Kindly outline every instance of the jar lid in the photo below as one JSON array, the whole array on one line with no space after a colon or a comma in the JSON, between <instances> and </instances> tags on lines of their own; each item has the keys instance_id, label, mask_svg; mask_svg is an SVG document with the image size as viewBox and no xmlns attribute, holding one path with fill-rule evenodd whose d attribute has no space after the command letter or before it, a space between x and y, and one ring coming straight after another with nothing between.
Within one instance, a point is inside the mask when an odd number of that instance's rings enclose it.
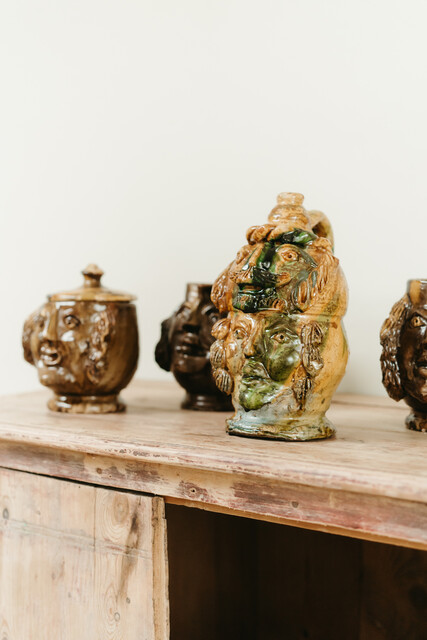
<instances>
[{"instance_id":1,"label":"jar lid","mask_svg":"<svg viewBox=\"0 0 427 640\"><path fill-rule=\"evenodd\" d=\"M112 291L102 286L100 281L104 273L96 264L89 264L82 272L84 279L83 285L80 287L71 291L60 292L48 296L48 301L83 301L106 302L129 302L137 298L130 294Z\"/></svg>"}]
</instances>

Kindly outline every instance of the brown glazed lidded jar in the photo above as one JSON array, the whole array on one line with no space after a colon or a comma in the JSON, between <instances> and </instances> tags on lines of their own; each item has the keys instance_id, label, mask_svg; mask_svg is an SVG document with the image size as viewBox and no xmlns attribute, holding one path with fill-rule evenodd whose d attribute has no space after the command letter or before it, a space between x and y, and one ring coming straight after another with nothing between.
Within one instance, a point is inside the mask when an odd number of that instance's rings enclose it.
<instances>
[{"instance_id":1,"label":"brown glazed lidded jar","mask_svg":"<svg viewBox=\"0 0 427 640\"><path fill-rule=\"evenodd\" d=\"M55 396L48 401L49 410L77 413L104 413L122 411L125 407L118 397L119 392L129 383L136 370L139 352L138 331L134 296L109 290L101 285L102 270L92 263L83 271L84 281L81 287L72 291L62 292L47 296L49 300L30 316L25 323L23 334L24 358L36 366L41 383L53 390Z\"/></svg>"},{"instance_id":2,"label":"brown glazed lidded jar","mask_svg":"<svg viewBox=\"0 0 427 640\"><path fill-rule=\"evenodd\" d=\"M384 385L390 397L396 400L404 399L412 410L406 419L406 426L410 429L427 433L427 279L408 280L406 294L394 305L388 317L381 328L380 339L382 347L381 364Z\"/></svg>"}]
</instances>

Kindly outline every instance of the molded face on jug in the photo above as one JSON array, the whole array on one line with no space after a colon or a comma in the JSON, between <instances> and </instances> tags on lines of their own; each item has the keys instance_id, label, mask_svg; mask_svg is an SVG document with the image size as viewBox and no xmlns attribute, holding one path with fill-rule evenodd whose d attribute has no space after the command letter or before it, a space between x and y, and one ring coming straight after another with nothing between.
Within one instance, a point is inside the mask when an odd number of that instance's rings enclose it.
<instances>
[{"instance_id":1,"label":"molded face on jug","mask_svg":"<svg viewBox=\"0 0 427 640\"><path fill-rule=\"evenodd\" d=\"M117 395L130 381L136 369L138 358L138 334L135 306L129 302L133 297L108 291L100 285L101 272L92 264L85 272L85 286L73 292L56 294L49 297L48 301L29 317L24 326L23 338L24 356L27 361L36 366L41 383L54 391L55 397L49 403L49 408L61 411L98 413L122 410L123 406L118 400Z\"/></svg>"},{"instance_id":2,"label":"molded face on jug","mask_svg":"<svg viewBox=\"0 0 427 640\"><path fill-rule=\"evenodd\" d=\"M238 253L236 258L219 277L213 286L212 299L221 311L228 311L228 317L218 322L212 331L217 340L210 349L215 379L220 389L232 395L236 414L228 423L228 431L234 434L297 440L329 437L334 429L324 414L329 406L332 395L344 372L348 356L347 344L341 321L347 302L346 283L337 259L333 254L331 225L325 216L317 211L308 213L302 206L303 197L299 194L280 194L267 224L249 229L247 235L248 243Z\"/></svg>"},{"instance_id":3,"label":"molded face on jug","mask_svg":"<svg viewBox=\"0 0 427 640\"><path fill-rule=\"evenodd\" d=\"M214 325L221 316L210 299L211 285L188 283L185 301L173 315L162 323L161 338L156 348L155 357L158 364L164 369L172 372L177 381L187 392L181 408L200 410L231 410L231 403L228 397L217 389L212 374L209 349L214 340L211 333Z\"/></svg>"},{"instance_id":4,"label":"molded face on jug","mask_svg":"<svg viewBox=\"0 0 427 640\"><path fill-rule=\"evenodd\" d=\"M383 349L381 357L381 364L383 376L383 383L389 395L396 400L403 399L414 410L406 419L407 428L420 431L427 431L427 280L412 280L408 282L407 292L393 307L381 330L380 338Z\"/></svg>"}]
</instances>

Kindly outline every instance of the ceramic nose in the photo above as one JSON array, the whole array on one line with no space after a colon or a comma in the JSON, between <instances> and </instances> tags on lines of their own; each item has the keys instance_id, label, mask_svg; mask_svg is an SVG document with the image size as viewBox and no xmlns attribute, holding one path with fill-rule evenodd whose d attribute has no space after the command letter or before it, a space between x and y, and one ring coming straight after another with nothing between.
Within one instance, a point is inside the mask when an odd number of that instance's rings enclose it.
<instances>
[{"instance_id":1,"label":"ceramic nose","mask_svg":"<svg viewBox=\"0 0 427 640\"><path fill-rule=\"evenodd\" d=\"M188 333L197 333L199 329L199 328L197 324L193 324L187 323L183 325L183 327L184 331Z\"/></svg>"},{"instance_id":2,"label":"ceramic nose","mask_svg":"<svg viewBox=\"0 0 427 640\"><path fill-rule=\"evenodd\" d=\"M43 340L53 341L53 342L57 340L57 322L56 313L48 315L46 319L42 333Z\"/></svg>"},{"instance_id":3,"label":"ceramic nose","mask_svg":"<svg viewBox=\"0 0 427 640\"><path fill-rule=\"evenodd\" d=\"M244 354L246 357L250 357L255 355L256 351L256 337L257 336L253 335L249 337L244 348Z\"/></svg>"},{"instance_id":4,"label":"ceramic nose","mask_svg":"<svg viewBox=\"0 0 427 640\"><path fill-rule=\"evenodd\" d=\"M199 322L197 316L197 310L192 310L188 317L186 319L183 325L183 329L188 332L193 333L197 332L199 329Z\"/></svg>"}]
</instances>

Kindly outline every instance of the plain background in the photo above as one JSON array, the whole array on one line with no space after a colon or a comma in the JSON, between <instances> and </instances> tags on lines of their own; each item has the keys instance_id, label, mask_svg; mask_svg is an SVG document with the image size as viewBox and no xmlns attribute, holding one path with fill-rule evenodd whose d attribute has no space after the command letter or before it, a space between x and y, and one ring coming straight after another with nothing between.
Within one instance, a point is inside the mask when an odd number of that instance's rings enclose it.
<instances>
[{"instance_id":1,"label":"plain background","mask_svg":"<svg viewBox=\"0 0 427 640\"><path fill-rule=\"evenodd\" d=\"M333 223L336 249L349 283L350 301L346 322L352 356L340 390L382 395L378 332L393 303L404 293L407 278L427 277L425 253L427 197L426 161L427 145L427 5L424 1L358 0L265 0L253 3L247 0L4 0L0 5L0 160L1 270L0 393L39 388L36 371L23 360L20 343L23 320L52 292L80 285L82 267L95 261L105 270L105 285L137 294L142 348L138 378L167 378L152 358L160 323L182 301L186 281L212 282L244 243L246 228L265 221L279 191L303 192L307 208L323 209Z\"/></svg>"}]
</instances>

